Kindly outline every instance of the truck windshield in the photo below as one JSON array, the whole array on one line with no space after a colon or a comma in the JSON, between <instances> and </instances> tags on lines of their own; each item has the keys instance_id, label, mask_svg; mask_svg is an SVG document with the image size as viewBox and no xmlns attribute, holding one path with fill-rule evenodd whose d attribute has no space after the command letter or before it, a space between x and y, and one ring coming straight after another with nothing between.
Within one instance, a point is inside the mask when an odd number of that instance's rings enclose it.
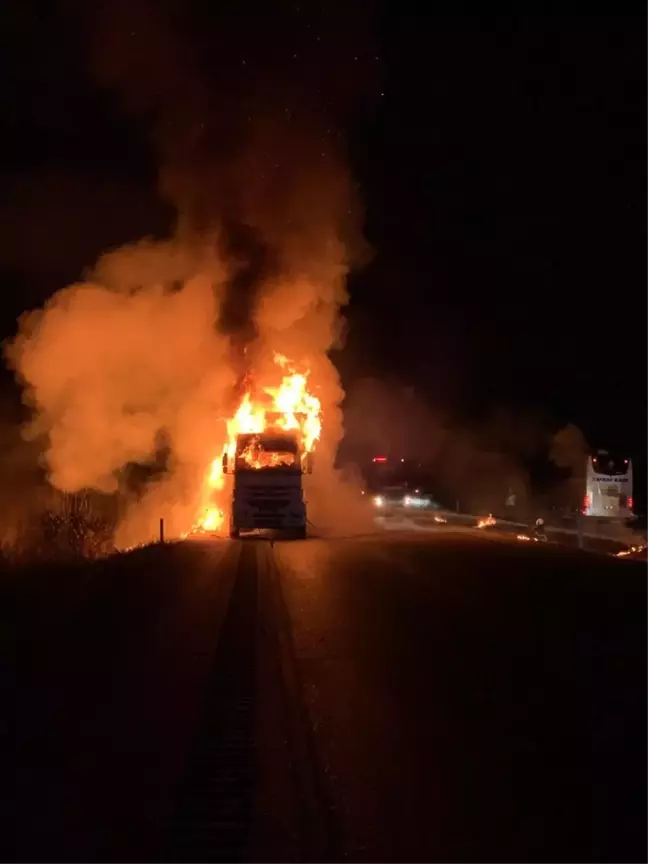
<instances>
[{"instance_id":1,"label":"truck windshield","mask_svg":"<svg viewBox=\"0 0 648 864\"><path fill-rule=\"evenodd\" d=\"M236 470L284 469L301 470L300 456L296 440L290 436L275 435L271 436L250 434L239 436L237 440L236 461Z\"/></svg>"}]
</instances>

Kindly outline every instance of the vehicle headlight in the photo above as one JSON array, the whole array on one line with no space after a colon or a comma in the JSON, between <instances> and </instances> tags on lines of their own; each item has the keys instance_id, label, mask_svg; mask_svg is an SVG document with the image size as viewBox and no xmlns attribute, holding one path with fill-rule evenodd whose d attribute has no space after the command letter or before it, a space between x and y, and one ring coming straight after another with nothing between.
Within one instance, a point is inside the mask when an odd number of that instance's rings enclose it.
<instances>
[{"instance_id":1,"label":"vehicle headlight","mask_svg":"<svg viewBox=\"0 0 648 864\"><path fill-rule=\"evenodd\" d=\"M409 497L411 496L405 496L403 500L404 506L409 506L413 503L411 498Z\"/></svg>"},{"instance_id":2,"label":"vehicle headlight","mask_svg":"<svg viewBox=\"0 0 648 864\"><path fill-rule=\"evenodd\" d=\"M384 503L384 499L380 496L376 496L374 499L374 505L378 507L382 507Z\"/></svg>"}]
</instances>

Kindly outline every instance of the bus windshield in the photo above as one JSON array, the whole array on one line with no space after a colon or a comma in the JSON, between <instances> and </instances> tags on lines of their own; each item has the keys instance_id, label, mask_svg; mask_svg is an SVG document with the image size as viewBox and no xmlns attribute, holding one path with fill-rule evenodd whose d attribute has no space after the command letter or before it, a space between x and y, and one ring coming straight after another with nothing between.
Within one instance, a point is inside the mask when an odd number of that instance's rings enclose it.
<instances>
[{"instance_id":1,"label":"bus windshield","mask_svg":"<svg viewBox=\"0 0 648 864\"><path fill-rule=\"evenodd\" d=\"M629 459L617 454L602 453L598 453L592 456L592 466L595 473L609 477L625 476L628 472L629 468Z\"/></svg>"}]
</instances>

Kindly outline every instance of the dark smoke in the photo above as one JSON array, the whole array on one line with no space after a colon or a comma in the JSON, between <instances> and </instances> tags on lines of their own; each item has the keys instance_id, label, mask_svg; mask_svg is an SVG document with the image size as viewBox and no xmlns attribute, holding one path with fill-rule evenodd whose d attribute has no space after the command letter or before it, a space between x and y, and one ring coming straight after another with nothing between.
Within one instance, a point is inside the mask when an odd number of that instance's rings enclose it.
<instances>
[{"instance_id":1,"label":"dark smoke","mask_svg":"<svg viewBox=\"0 0 648 864\"><path fill-rule=\"evenodd\" d=\"M180 16L176 4L146 0L117 0L108 4L92 4L85 13L92 67L99 80L110 88L137 119L152 124L160 162L160 189L177 207L179 237L217 231L222 255L230 267L230 281L225 285L218 327L232 339L233 361L245 367L245 349L258 335L254 317L266 285L284 279L318 279L322 261L330 261L332 237L344 249L341 264L347 269L367 257L368 251L362 235L362 209L343 152L344 128L362 99L370 101L378 93L378 53L373 37L369 12L321 10L280 3L270 4L262 14L233 6L216 12L198 3L183 4Z\"/></svg>"},{"instance_id":2,"label":"dark smoke","mask_svg":"<svg viewBox=\"0 0 648 864\"><path fill-rule=\"evenodd\" d=\"M27 434L48 440L46 458L51 483L66 492L87 488L111 491L121 486L120 477L131 462L155 464L161 434L167 443L166 472L130 510L120 538L124 545L150 538L155 532L159 515L165 514L170 535L186 530L199 503L205 470L224 444L225 422L251 369L262 380L275 350L312 370L325 415L314 500L331 505L337 518L343 503L332 465L342 432L341 382L326 352L338 344L341 332L340 309L347 303L346 274L367 252L362 236L362 212L342 144L344 124L377 69L376 52L366 35L364 18L340 18L328 11L308 20L286 5L271 29L241 12L217 16L208 4L175 4L145 0L117 0L69 7L87 35L88 62L97 78L142 127L152 130L159 158L161 191L177 209L177 227L171 240L137 242L102 257L83 283L58 291L43 308L22 318L19 335L6 351L35 415Z\"/></svg>"},{"instance_id":3,"label":"dark smoke","mask_svg":"<svg viewBox=\"0 0 648 864\"><path fill-rule=\"evenodd\" d=\"M219 323L219 330L227 335L233 336L238 343L241 360L244 360L243 350L246 345L253 341L257 334L254 319L258 297L261 287L266 280L279 275L278 261L274 260L272 249L265 244L258 231L242 223L230 223L223 221L224 238L222 251L225 259L233 262L233 275L227 287L221 308Z\"/></svg>"}]
</instances>

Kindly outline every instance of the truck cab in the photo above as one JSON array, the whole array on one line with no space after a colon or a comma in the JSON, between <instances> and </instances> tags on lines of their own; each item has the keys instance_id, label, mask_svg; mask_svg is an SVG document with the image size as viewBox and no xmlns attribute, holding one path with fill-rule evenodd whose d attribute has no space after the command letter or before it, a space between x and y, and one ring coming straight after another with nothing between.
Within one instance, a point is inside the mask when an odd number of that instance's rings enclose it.
<instances>
[{"instance_id":1,"label":"truck cab","mask_svg":"<svg viewBox=\"0 0 648 864\"><path fill-rule=\"evenodd\" d=\"M247 433L237 435L235 450L223 455L223 472L233 476L233 490L230 520L230 537L238 538L242 532L264 529L280 531L296 537L307 537L306 504L303 493L303 473L311 473L311 454L303 452L297 432L282 430L271 430L260 433Z\"/></svg>"}]
</instances>

